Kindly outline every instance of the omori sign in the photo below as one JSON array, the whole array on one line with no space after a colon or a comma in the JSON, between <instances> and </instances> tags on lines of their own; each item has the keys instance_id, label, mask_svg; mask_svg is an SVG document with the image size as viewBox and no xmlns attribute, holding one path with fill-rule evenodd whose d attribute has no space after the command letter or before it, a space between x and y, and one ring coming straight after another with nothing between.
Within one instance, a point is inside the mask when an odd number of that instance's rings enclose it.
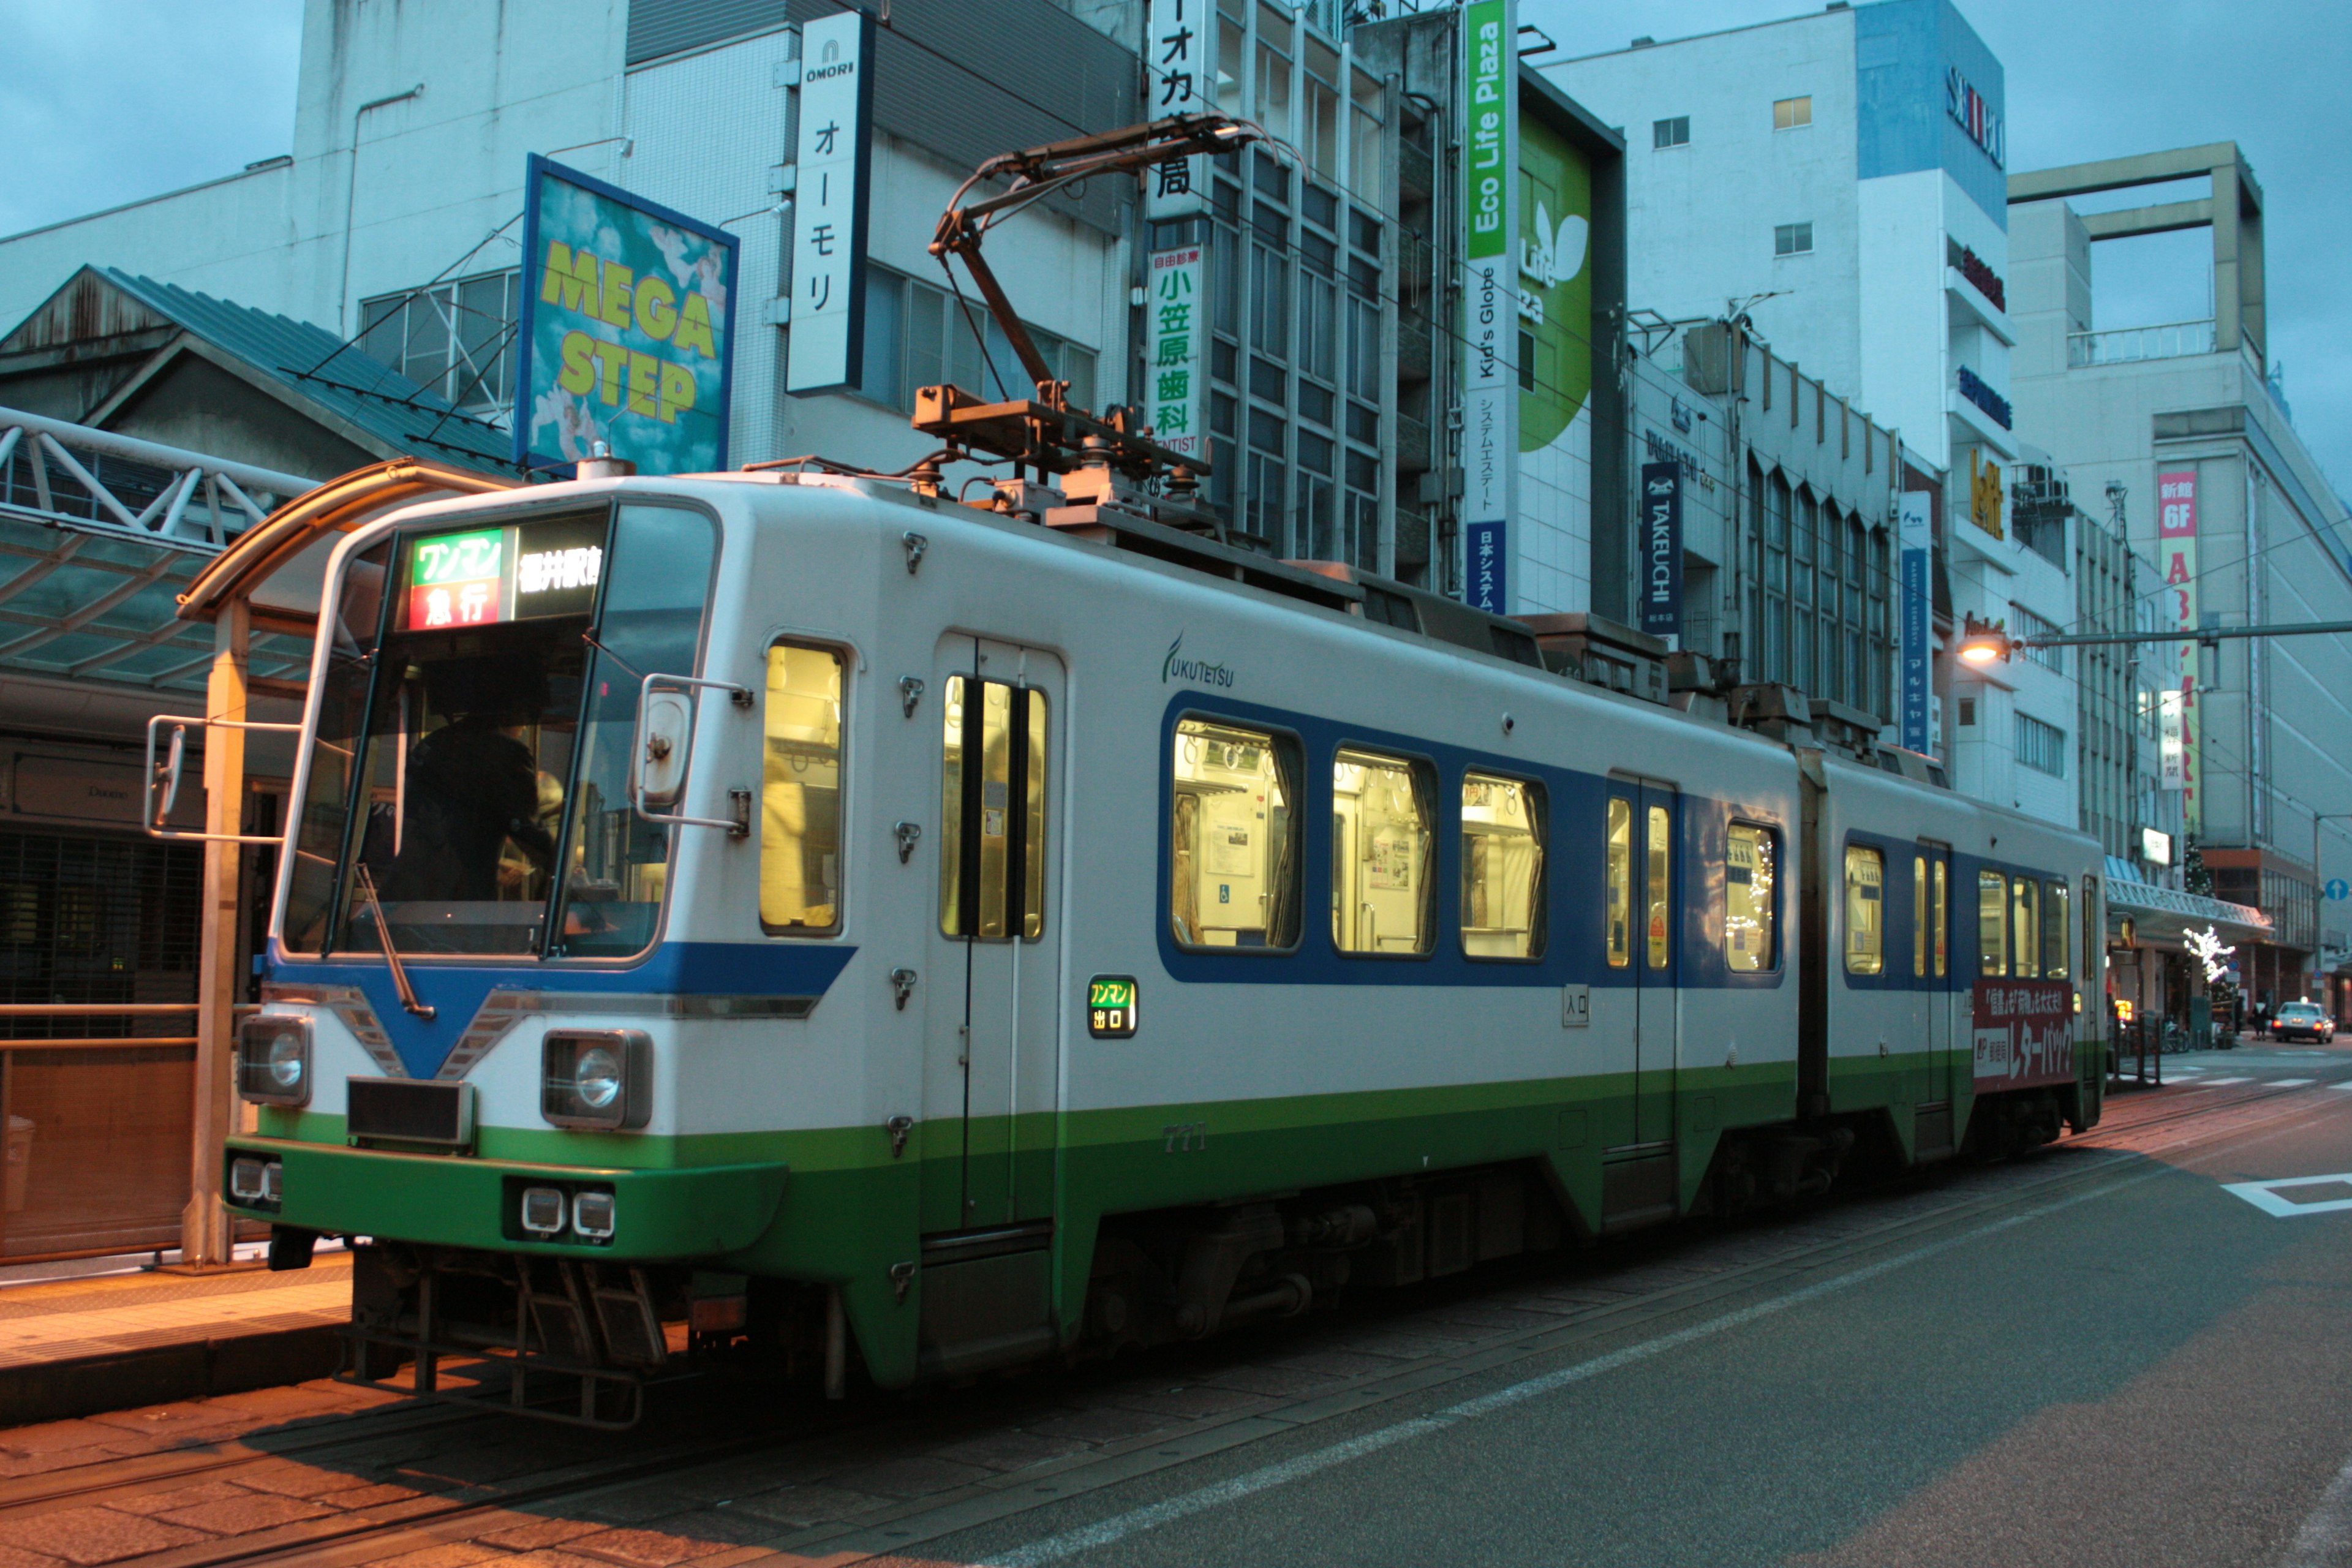
<instances>
[{"instance_id":1,"label":"omori sign","mask_svg":"<svg viewBox=\"0 0 2352 1568\"><path fill-rule=\"evenodd\" d=\"M591 456L597 440L646 473L709 472L725 468L739 243L724 231L643 200L629 193L535 155L529 160L515 426L516 462L526 467L562 468Z\"/></svg>"}]
</instances>

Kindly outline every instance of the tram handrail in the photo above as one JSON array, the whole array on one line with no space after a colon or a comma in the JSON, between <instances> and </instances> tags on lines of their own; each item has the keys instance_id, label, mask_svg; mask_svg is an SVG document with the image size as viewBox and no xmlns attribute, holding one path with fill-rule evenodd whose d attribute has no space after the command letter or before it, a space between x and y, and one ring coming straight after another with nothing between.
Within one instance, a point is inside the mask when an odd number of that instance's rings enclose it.
<instances>
[{"instance_id":1,"label":"tram handrail","mask_svg":"<svg viewBox=\"0 0 2352 1568\"><path fill-rule=\"evenodd\" d=\"M735 838L750 836L750 791L730 791L739 814L730 818L694 817L678 813L666 815L648 809L645 802L645 774L649 745L645 720L656 684L685 692L708 689L727 691L734 707L748 710L754 705L754 693L749 689L730 682L657 672L643 675L633 729L628 781L629 803L638 817L651 824L670 826L694 826L723 829ZM676 799L682 803L688 784L698 703L689 700ZM667 757L669 737L660 736L666 746L662 756Z\"/></svg>"},{"instance_id":2,"label":"tram handrail","mask_svg":"<svg viewBox=\"0 0 2352 1568\"><path fill-rule=\"evenodd\" d=\"M186 731L189 726L299 734L300 723L236 721L202 716L158 714L151 717L146 729L144 773L142 780L142 823L148 836L158 840L211 842L278 846L284 843L284 835L217 834L170 828L162 825L176 803L184 759ZM166 764L159 771L156 760L156 731L159 725L174 725ZM166 784L160 805L155 797L159 782Z\"/></svg>"}]
</instances>

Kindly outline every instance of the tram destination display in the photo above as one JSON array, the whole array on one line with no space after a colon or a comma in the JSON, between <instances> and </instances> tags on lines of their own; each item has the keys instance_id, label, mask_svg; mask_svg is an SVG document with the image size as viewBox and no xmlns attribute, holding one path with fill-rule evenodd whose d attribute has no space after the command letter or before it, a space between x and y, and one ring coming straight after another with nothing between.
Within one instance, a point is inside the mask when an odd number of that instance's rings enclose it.
<instances>
[{"instance_id":1,"label":"tram destination display","mask_svg":"<svg viewBox=\"0 0 2352 1568\"><path fill-rule=\"evenodd\" d=\"M593 609L605 556L606 520L602 515L418 535L407 541L405 563L405 631L497 625L511 621L589 613Z\"/></svg>"}]
</instances>

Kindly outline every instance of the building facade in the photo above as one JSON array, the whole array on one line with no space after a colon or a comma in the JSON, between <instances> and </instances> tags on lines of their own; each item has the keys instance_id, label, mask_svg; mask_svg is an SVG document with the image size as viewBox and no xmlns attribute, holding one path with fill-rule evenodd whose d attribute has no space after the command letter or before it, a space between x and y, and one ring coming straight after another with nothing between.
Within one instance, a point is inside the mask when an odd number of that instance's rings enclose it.
<instances>
[{"instance_id":1,"label":"building facade","mask_svg":"<svg viewBox=\"0 0 2352 1568\"><path fill-rule=\"evenodd\" d=\"M2272 625L2352 620L2352 520L2305 448L2266 364L2261 188L2234 143L2015 175L2011 183L2018 413L2081 490L2116 485L2130 548L2157 564L2159 627ZM2142 650L2143 673L2158 703L2160 756L2156 790L2142 793L2137 826L2179 833L2182 857L2192 843L2217 898L2260 909L2271 923L2268 940L2242 948L2238 963L2252 1002L2315 997L2343 955L2326 943L2325 883L2352 875L2352 736L2340 721L2342 692L2352 689L2352 638L2298 637L2151 646ZM2095 331L2092 307L2096 241L2200 225L2213 234L2213 318ZM2083 216L2067 197L2195 179L2205 184L2205 198Z\"/></svg>"}]
</instances>

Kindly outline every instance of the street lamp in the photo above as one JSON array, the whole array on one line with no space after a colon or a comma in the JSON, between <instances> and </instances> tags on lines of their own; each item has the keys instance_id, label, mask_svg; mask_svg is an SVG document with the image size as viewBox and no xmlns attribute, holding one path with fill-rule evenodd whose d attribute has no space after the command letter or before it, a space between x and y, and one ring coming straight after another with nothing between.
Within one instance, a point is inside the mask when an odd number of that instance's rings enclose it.
<instances>
[{"instance_id":1,"label":"street lamp","mask_svg":"<svg viewBox=\"0 0 2352 1568\"><path fill-rule=\"evenodd\" d=\"M2005 622L1984 622L1971 614L1966 616L1963 634L1956 647L1958 658L1979 668L2008 659L2019 646L2005 631Z\"/></svg>"}]
</instances>

